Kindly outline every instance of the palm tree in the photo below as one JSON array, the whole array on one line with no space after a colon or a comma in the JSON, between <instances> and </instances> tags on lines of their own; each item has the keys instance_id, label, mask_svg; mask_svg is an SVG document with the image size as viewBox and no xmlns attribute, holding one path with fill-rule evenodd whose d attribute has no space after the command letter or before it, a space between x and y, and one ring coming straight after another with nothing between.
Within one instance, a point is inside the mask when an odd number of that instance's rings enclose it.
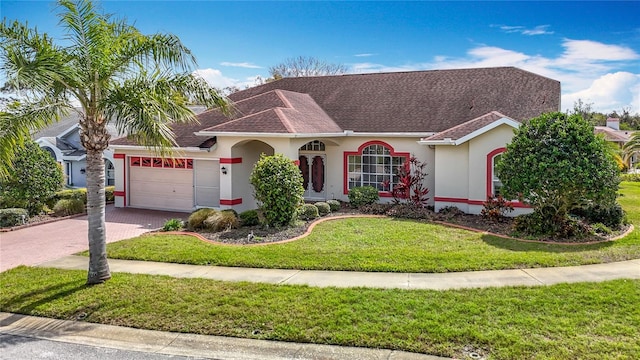
<instances>
[{"instance_id":1,"label":"palm tree","mask_svg":"<svg viewBox=\"0 0 640 360\"><path fill-rule=\"evenodd\" d=\"M630 139L623 147L623 151L626 159L630 162L634 154L640 152L640 131L636 131Z\"/></svg>"},{"instance_id":2,"label":"palm tree","mask_svg":"<svg viewBox=\"0 0 640 360\"><path fill-rule=\"evenodd\" d=\"M81 142L86 149L88 236L90 256L87 280L88 285L102 283L111 277L106 255L104 171L103 152L108 146L110 136L106 128L107 123L113 122L118 131L159 154L168 157L175 142L170 123L196 121L195 115L187 106L191 100L209 107L217 107L226 112L228 102L203 80L191 74L196 65L195 58L176 36L167 34L144 35L123 20L115 19L99 12L90 0L58 0L60 25L65 31L65 41L58 45L52 38L16 21L11 23L5 19L0 25L0 68L9 85L22 91L22 99L5 108L0 114L0 176L5 175L9 162L33 132L49 125L72 111L80 111Z\"/></svg>"}]
</instances>

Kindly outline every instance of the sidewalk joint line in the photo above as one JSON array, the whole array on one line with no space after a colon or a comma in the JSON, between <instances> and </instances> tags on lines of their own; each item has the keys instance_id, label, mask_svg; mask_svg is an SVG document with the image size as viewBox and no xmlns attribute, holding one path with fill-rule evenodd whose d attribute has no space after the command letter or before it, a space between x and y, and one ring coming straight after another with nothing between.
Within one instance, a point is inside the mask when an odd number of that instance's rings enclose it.
<instances>
[{"instance_id":1,"label":"sidewalk joint line","mask_svg":"<svg viewBox=\"0 0 640 360\"><path fill-rule=\"evenodd\" d=\"M276 284L284 284L295 276L302 272L302 270L296 270L293 274L286 278L282 280L277 282Z\"/></svg>"},{"instance_id":2,"label":"sidewalk joint line","mask_svg":"<svg viewBox=\"0 0 640 360\"><path fill-rule=\"evenodd\" d=\"M519 269L523 272L528 276L530 277L542 285L546 285L545 283L533 275L531 274L527 271L529 269Z\"/></svg>"}]
</instances>

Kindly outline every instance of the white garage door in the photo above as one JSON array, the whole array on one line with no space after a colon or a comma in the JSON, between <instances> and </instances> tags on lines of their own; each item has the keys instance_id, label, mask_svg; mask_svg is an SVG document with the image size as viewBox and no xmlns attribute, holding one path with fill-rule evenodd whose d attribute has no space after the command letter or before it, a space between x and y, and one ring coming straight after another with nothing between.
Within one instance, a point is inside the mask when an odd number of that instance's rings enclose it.
<instances>
[{"instance_id":1,"label":"white garage door","mask_svg":"<svg viewBox=\"0 0 640 360\"><path fill-rule=\"evenodd\" d=\"M190 211L194 208L193 180L193 169L141 167L142 166L130 166L129 195L130 207L167 210Z\"/></svg>"}]
</instances>

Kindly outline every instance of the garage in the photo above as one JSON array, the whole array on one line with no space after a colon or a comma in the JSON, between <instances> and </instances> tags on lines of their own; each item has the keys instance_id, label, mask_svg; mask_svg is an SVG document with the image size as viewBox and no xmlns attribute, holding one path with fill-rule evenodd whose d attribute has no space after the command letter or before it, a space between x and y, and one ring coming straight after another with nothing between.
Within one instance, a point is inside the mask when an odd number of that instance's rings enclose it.
<instances>
[{"instance_id":1,"label":"garage","mask_svg":"<svg viewBox=\"0 0 640 360\"><path fill-rule=\"evenodd\" d=\"M129 182L129 206L133 207L164 210L189 211L194 209L193 159L169 159L146 157L131 157L130 161Z\"/></svg>"}]
</instances>

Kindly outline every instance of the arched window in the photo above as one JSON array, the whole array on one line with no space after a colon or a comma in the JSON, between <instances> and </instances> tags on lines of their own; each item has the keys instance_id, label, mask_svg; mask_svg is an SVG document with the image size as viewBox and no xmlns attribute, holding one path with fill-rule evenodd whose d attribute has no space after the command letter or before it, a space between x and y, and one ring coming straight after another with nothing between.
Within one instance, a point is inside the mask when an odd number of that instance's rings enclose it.
<instances>
[{"instance_id":1,"label":"arched window","mask_svg":"<svg viewBox=\"0 0 640 360\"><path fill-rule=\"evenodd\" d=\"M390 145L380 141L372 141L364 144L359 148L357 152L345 152L345 194L352 188L362 186L371 186L378 189L380 193L390 193L398 180L397 175L398 169L403 163L409 159L409 153L396 153Z\"/></svg>"},{"instance_id":2,"label":"arched window","mask_svg":"<svg viewBox=\"0 0 640 360\"><path fill-rule=\"evenodd\" d=\"M105 164L105 185L107 186L111 186L115 185L115 170L114 166L110 160L106 159L104 160Z\"/></svg>"},{"instance_id":3,"label":"arched window","mask_svg":"<svg viewBox=\"0 0 640 360\"><path fill-rule=\"evenodd\" d=\"M55 153L53 149L47 146L43 146L45 147L41 147L45 150L56 160L57 160L56 154Z\"/></svg>"},{"instance_id":4,"label":"arched window","mask_svg":"<svg viewBox=\"0 0 640 360\"><path fill-rule=\"evenodd\" d=\"M325 151L325 144L322 142L318 140L314 140L300 147L299 151Z\"/></svg>"},{"instance_id":5,"label":"arched window","mask_svg":"<svg viewBox=\"0 0 640 360\"><path fill-rule=\"evenodd\" d=\"M499 148L494 150L487 155L487 176L486 193L487 197L494 197L500 195L500 190L502 186L502 183L498 177L496 171L496 164L500 159L502 155L506 150L506 148Z\"/></svg>"}]
</instances>

